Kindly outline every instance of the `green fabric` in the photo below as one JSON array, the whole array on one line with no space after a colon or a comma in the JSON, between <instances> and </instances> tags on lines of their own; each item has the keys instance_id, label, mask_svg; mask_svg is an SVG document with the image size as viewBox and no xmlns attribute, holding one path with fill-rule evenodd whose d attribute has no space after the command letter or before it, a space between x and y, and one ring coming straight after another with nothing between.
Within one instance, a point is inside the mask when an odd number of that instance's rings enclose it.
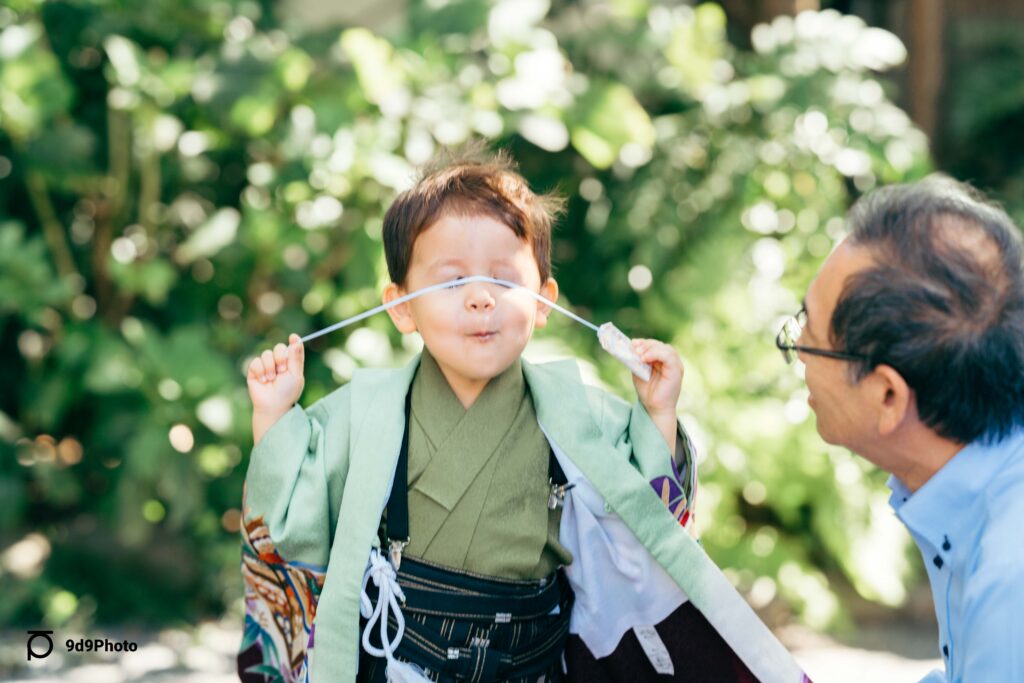
<instances>
[{"instance_id":1,"label":"green fabric","mask_svg":"<svg viewBox=\"0 0 1024 683\"><path fill-rule=\"evenodd\" d=\"M305 410L297 406L272 426L252 451L246 482L245 519L264 518L274 544L287 560L329 566L316 615L316 644L309 655L311 681L354 681L359 649L359 597L369 549L378 545L377 532L404 431L404 403L420 361L419 355L404 367L392 369L359 369L350 382ZM616 512L700 609L710 580L694 556L704 553L666 508L649 484L651 478L671 474L671 455L664 439L639 402L627 403L596 388L583 386L575 361L534 365L523 361L523 371L541 429L580 468L606 502L606 510Z\"/></svg>"},{"instance_id":2,"label":"green fabric","mask_svg":"<svg viewBox=\"0 0 1024 683\"><path fill-rule=\"evenodd\" d=\"M424 351L412 388L412 414L409 449L409 489L410 541L405 553L435 563L485 575L516 579L543 578L573 557L557 540L561 511L548 509L548 476L550 447L539 426L519 360L489 382L468 410L463 407L434 358Z\"/></svg>"}]
</instances>

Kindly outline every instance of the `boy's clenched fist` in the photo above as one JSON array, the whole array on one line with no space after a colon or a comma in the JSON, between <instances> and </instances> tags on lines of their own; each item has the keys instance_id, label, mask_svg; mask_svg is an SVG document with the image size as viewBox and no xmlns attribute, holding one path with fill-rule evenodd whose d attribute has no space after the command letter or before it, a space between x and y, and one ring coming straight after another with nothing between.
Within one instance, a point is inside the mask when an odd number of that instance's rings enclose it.
<instances>
[{"instance_id":1,"label":"boy's clenched fist","mask_svg":"<svg viewBox=\"0 0 1024 683\"><path fill-rule=\"evenodd\" d=\"M304 387L304 347L297 334L290 334L288 346L279 343L272 349L265 350L250 363L247 373L248 391L253 404L253 424L254 442L258 442L264 431L298 401Z\"/></svg>"}]
</instances>

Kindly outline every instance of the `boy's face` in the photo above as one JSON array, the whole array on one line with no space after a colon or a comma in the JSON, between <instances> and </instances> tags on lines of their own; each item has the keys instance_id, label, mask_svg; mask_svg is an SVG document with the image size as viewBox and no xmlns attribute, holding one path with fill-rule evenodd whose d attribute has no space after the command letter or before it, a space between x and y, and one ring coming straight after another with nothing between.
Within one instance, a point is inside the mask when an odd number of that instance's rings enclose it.
<instances>
[{"instance_id":1,"label":"boy's face","mask_svg":"<svg viewBox=\"0 0 1024 683\"><path fill-rule=\"evenodd\" d=\"M397 328L403 333L420 332L426 346L452 385L482 385L505 370L521 355L535 328L546 324L550 309L521 291L486 282L473 283L427 294L390 309L389 313ZM383 293L385 303L427 286L463 277L482 275L515 282L551 300L558 296L557 284L550 278L542 284L531 244L518 237L506 224L486 215L444 215L416 238L404 286L390 284Z\"/></svg>"}]
</instances>

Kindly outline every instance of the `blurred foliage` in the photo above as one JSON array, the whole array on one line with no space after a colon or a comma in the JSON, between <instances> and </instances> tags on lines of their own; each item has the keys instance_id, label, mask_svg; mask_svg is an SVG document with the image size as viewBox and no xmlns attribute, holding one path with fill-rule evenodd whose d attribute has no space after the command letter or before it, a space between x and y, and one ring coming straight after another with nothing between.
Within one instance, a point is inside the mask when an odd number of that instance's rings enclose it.
<instances>
[{"instance_id":1,"label":"blurred foliage","mask_svg":"<svg viewBox=\"0 0 1024 683\"><path fill-rule=\"evenodd\" d=\"M1024 225L1024 137L1019 132L1024 116L1024 87L1020 78L1020 66L1024 60L1024 38L1017 24L997 23L991 19L972 18L949 25L951 51L957 58L950 59L944 105L949 113L936 150L944 168L956 177L965 179L1000 201L1019 225Z\"/></svg>"},{"instance_id":2,"label":"blurred foliage","mask_svg":"<svg viewBox=\"0 0 1024 683\"><path fill-rule=\"evenodd\" d=\"M757 27L746 52L729 45L718 5L674 6L651 1L463 0L412 3L400 34L384 37L363 28L283 30L267 3L215 1L17 0L0 10L0 380L5 388L0 401L0 623L187 619L222 610L238 598L238 509L251 435L243 370L250 355L297 332L312 331L377 303L385 278L380 238L383 210L437 149L477 136L510 149L535 188L565 193L570 208L553 241L557 274L567 302L597 321L613 320L630 334L666 338L683 351L688 369L681 408L701 446L703 489L698 499L707 547L757 606L787 605L817 626L839 615L834 587L846 581L871 600L900 601L905 537L893 531L877 471L817 438L800 377L784 365L772 342L783 317L793 312L816 267L842 233L842 217L855 194L927 172L926 140L891 102L877 74L905 58L895 37L835 12L809 13ZM361 365L397 364L416 348L381 316L310 344L305 405L331 391ZM626 396L630 379L584 329L559 319L538 341L592 362L598 377Z\"/></svg>"}]
</instances>

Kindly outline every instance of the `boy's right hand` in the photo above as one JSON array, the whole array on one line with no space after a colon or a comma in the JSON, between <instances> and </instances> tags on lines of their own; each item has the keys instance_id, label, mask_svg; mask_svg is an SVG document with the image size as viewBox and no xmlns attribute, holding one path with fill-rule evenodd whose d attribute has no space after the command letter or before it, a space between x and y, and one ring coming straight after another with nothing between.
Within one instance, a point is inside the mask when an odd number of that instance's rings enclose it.
<instances>
[{"instance_id":1,"label":"boy's right hand","mask_svg":"<svg viewBox=\"0 0 1024 683\"><path fill-rule=\"evenodd\" d=\"M290 334L288 347L280 343L272 349L265 350L250 363L247 374L248 391L253 404L255 415L280 416L289 410L298 401L304 387L304 347L298 335Z\"/></svg>"}]
</instances>

